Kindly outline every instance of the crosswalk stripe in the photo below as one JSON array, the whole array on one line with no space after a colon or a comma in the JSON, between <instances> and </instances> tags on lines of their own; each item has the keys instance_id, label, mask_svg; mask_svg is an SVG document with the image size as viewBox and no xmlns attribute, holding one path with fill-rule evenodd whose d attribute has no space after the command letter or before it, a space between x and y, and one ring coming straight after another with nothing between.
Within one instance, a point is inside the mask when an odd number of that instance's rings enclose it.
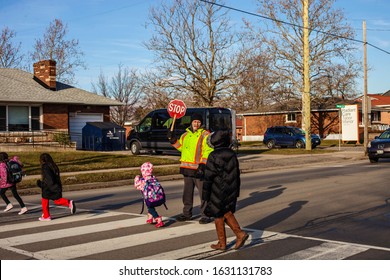
<instances>
[{"instance_id":1,"label":"crosswalk stripe","mask_svg":"<svg viewBox=\"0 0 390 280\"><path fill-rule=\"evenodd\" d=\"M44 250L36 252L26 250L19 246L42 242L59 240L63 238L74 237L96 233L112 231L145 225L145 215L131 213L98 211L92 212L83 212L84 210L76 215L70 215L59 219L55 219L50 222L43 222L37 221L8 225L0 228L0 233L5 233L20 230L46 226L70 224L70 226L62 229L43 228L37 233L34 229L32 234L12 235L8 233L8 237L0 238L0 248L35 259L51 259L60 260L81 258L91 255L128 248L149 243L185 237L208 231L216 238L214 223L200 226L194 221L182 223L176 226L150 230L145 232L84 243ZM321 241L321 244L280 257L279 260L341 260L371 249L390 251L390 248L385 248L324 239L244 228L250 236L244 247L255 247L281 239L296 238ZM229 250L225 251L211 250L210 245L216 243L216 240L178 249L142 257L141 260L189 260L206 259L231 253L234 246L235 237L229 237L227 241ZM113 217L112 222L111 219L99 220L101 218L108 218ZM77 226L71 226L74 222L78 222ZM87 222L84 226L81 222ZM170 219L165 216L165 220Z\"/></svg>"},{"instance_id":2,"label":"crosswalk stripe","mask_svg":"<svg viewBox=\"0 0 390 280\"><path fill-rule=\"evenodd\" d=\"M139 217L137 218L129 219L117 221L101 223L92 225L76 227L72 227L67 229L63 229L50 231L31 234L22 235L13 237L9 237L4 239L0 239L0 246L15 246L37 242L47 241L57 239L69 237L76 236L84 234L114 230L118 228L128 227L133 226L140 225L145 223L145 217Z\"/></svg>"},{"instance_id":3,"label":"crosswalk stripe","mask_svg":"<svg viewBox=\"0 0 390 280\"><path fill-rule=\"evenodd\" d=\"M61 260L78 258L90 255L116 250L127 248L138 245L146 244L153 240L154 242L191 235L211 230L215 230L215 226L211 224L200 226L195 223L187 223L178 229L177 227L167 228L161 228L157 231L152 231L120 237L91 242L70 246L36 252L34 253L34 257L38 259L57 259Z\"/></svg>"},{"instance_id":4,"label":"crosswalk stripe","mask_svg":"<svg viewBox=\"0 0 390 280\"><path fill-rule=\"evenodd\" d=\"M124 215L124 213L114 212L94 212L90 213L82 213L58 219L54 219L49 222L42 222L38 221L38 217L37 216L37 221L15 224L10 224L5 227L0 227L0 233L5 232L16 230L26 229L30 228L34 228L51 225L55 225L64 224L72 222L83 221L83 220L97 218L112 217L120 215Z\"/></svg>"},{"instance_id":5,"label":"crosswalk stripe","mask_svg":"<svg viewBox=\"0 0 390 280\"><path fill-rule=\"evenodd\" d=\"M221 253L221 251L210 249L210 245L217 243L215 241L187 247L158 254L148 256L139 259L144 260L150 260L157 259L161 260L184 259L188 260L193 259L207 259L207 258ZM273 232L259 230L255 230L245 229L248 233L250 237L246 243L247 244L261 240L273 240L287 238L287 236L283 234L277 234ZM227 238L227 244L229 245L235 241L235 237L230 237L232 238Z\"/></svg>"},{"instance_id":6,"label":"crosswalk stripe","mask_svg":"<svg viewBox=\"0 0 390 280\"><path fill-rule=\"evenodd\" d=\"M314 246L304 250L298 251L294 253L284 256L278 259L285 260L341 260L354 255L362 252L367 251L367 248L359 247L355 245L342 244L332 243L324 243L317 246Z\"/></svg>"}]
</instances>

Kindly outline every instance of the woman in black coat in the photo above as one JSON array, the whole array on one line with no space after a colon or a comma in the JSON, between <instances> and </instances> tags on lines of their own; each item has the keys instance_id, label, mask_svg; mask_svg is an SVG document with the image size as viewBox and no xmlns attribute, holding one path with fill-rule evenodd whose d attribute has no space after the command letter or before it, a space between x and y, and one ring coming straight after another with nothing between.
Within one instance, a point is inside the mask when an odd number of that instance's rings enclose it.
<instances>
[{"instance_id":1,"label":"woman in black coat","mask_svg":"<svg viewBox=\"0 0 390 280\"><path fill-rule=\"evenodd\" d=\"M62 185L61 181L59 168L53 160L50 154L46 153L40 154L41 174L41 180L37 180L37 184L42 190L42 209L43 215L38 219L41 221L50 221L51 219L49 208L49 200L53 200L56 205L68 206L72 215L76 212L76 208L75 204L73 200L69 200L62 197Z\"/></svg>"},{"instance_id":2,"label":"woman in black coat","mask_svg":"<svg viewBox=\"0 0 390 280\"><path fill-rule=\"evenodd\" d=\"M205 214L210 217L214 217L218 239L218 243L211 245L211 248L218 250L226 250L226 241L225 222L232 229L236 236L236 244L235 249L241 248L249 237L247 233L241 229L234 215L237 200L240 190L240 176L239 163L235 152L229 148L230 144L230 137L228 131L217 131L209 136L208 142L215 150L209 155L205 169L205 175L203 189L203 198L206 202Z\"/></svg>"}]
</instances>

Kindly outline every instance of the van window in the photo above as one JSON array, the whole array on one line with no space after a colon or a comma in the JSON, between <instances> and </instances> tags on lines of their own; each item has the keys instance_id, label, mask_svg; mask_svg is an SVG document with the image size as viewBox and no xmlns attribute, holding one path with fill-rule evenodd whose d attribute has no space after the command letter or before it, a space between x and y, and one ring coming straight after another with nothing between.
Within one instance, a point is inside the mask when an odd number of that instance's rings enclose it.
<instances>
[{"instance_id":1,"label":"van window","mask_svg":"<svg viewBox=\"0 0 390 280\"><path fill-rule=\"evenodd\" d=\"M210 129L211 131L224 130L232 130L231 123L231 115L229 114L211 114L210 117Z\"/></svg>"},{"instance_id":2,"label":"van window","mask_svg":"<svg viewBox=\"0 0 390 280\"><path fill-rule=\"evenodd\" d=\"M184 116L180 119L175 121L178 121L177 126L178 129L182 129L184 130L190 126L191 124L191 116L185 115L187 116Z\"/></svg>"},{"instance_id":3,"label":"van window","mask_svg":"<svg viewBox=\"0 0 390 280\"><path fill-rule=\"evenodd\" d=\"M139 132L145 132L150 130L152 123L152 118L151 116L147 116L139 125Z\"/></svg>"},{"instance_id":4,"label":"van window","mask_svg":"<svg viewBox=\"0 0 390 280\"><path fill-rule=\"evenodd\" d=\"M165 112L156 112L154 115L153 122L154 120L153 126L154 128L161 129L166 129L170 128L168 120L170 119L169 114Z\"/></svg>"}]
</instances>

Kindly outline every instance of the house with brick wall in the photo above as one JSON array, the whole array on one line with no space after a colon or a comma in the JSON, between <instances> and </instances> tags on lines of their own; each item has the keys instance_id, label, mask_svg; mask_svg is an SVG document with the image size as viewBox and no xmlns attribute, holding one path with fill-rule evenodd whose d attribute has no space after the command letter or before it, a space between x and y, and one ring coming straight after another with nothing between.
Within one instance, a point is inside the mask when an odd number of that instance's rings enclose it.
<instances>
[{"instance_id":1,"label":"house with brick wall","mask_svg":"<svg viewBox=\"0 0 390 280\"><path fill-rule=\"evenodd\" d=\"M253 113L238 113L237 116L242 122L240 141L262 141L265 132L268 127L284 125L289 126L302 127L302 114L300 110L288 110L286 111L252 112ZM339 139L339 136L341 127L339 118L340 114L339 109L335 108L330 108L326 109L311 109L311 132L318 135L323 139ZM390 91L383 94L368 94L371 101L369 120L369 138L371 139L385 130L390 127ZM364 128L361 97L345 103L347 105L358 104L359 112L359 130L360 140L361 142Z\"/></svg>"},{"instance_id":2,"label":"house with brick wall","mask_svg":"<svg viewBox=\"0 0 390 280\"><path fill-rule=\"evenodd\" d=\"M52 60L44 60L34 64L34 74L18 69L0 68L0 142L15 141L31 141L31 138L39 135L47 137L52 132L63 132L69 134L72 142L75 142L80 145L82 129L87 122L110 122L110 106L122 106L123 103L56 81L56 62Z\"/></svg>"},{"instance_id":3,"label":"house with brick wall","mask_svg":"<svg viewBox=\"0 0 390 280\"><path fill-rule=\"evenodd\" d=\"M262 141L265 132L268 127L284 125L289 126L302 127L302 111L293 110L289 111L262 112L248 113L240 113L236 116L242 120L242 141ZM311 115L312 125L311 123L312 132L319 135L324 138L331 134L339 134L339 126L338 109L330 109L312 110Z\"/></svg>"}]
</instances>

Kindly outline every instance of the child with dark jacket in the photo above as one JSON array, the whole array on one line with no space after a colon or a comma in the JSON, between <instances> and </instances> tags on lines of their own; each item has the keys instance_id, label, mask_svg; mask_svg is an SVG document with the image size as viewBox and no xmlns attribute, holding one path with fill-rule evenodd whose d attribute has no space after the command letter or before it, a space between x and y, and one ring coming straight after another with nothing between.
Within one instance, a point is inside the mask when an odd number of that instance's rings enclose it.
<instances>
[{"instance_id":1,"label":"child with dark jacket","mask_svg":"<svg viewBox=\"0 0 390 280\"><path fill-rule=\"evenodd\" d=\"M211 249L222 250L226 250L226 240L225 223L230 227L236 236L236 242L235 249L241 248L249 237L247 233L241 229L234 215L236 208L237 199L240 192L240 176L239 163L235 152L230 147L230 137L228 131L216 131L209 136L208 143L214 150L209 156L205 168L205 173L203 189L203 198L206 202L205 214L214 218L218 239L218 243L211 245Z\"/></svg>"},{"instance_id":2,"label":"child with dark jacket","mask_svg":"<svg viewBox=\"0 0 390 280\"><path fill-rule=\"evenodd\" d=\"M76 207L74 201L62 197L62 186L59 169L57 165L54 161L50 154L46 153L40 154L41 174L41 180L37 180L37 184L42 190L42 209L43 215L38 219L41 221L50 221L51 219L49 208L49 201L53 200L56 205L67 206L70 210L71 214L74 214L76 211Z\"/></svg>"}]
</instances>

